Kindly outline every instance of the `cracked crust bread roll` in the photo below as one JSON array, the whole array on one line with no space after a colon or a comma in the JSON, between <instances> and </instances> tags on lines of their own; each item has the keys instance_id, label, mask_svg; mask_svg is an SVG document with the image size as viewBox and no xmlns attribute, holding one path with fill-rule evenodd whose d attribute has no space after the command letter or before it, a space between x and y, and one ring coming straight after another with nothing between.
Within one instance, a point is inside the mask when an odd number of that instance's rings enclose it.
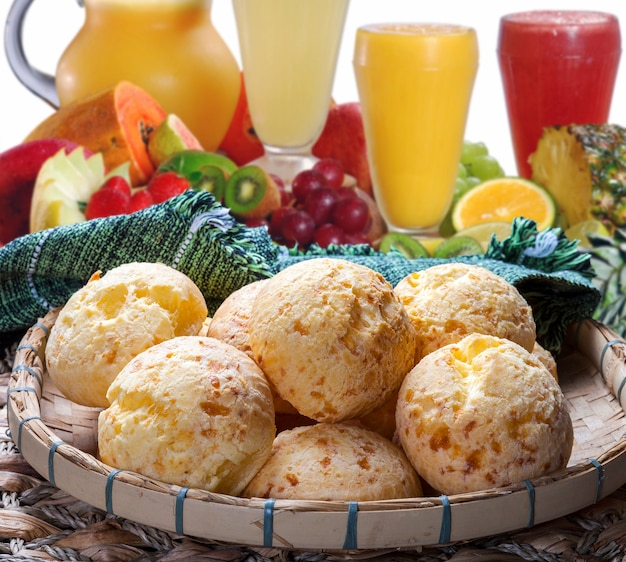
<instances>
[{"instance_id":1,"label":"cracked crust bread roll","mask_svg":"<svg viewBox=\"0 0 626 562\"><path fill-rule=\"evenodd\" d=\"M545 349L536 341L532 351L532 352L541 362L544 365L557 381L559 380L558 375L558 368L557 363L552 353Z\"/></svg>"},{"instance_id":2,"label":"cracked crust bread roll","mask_svg":"<svg viewBox=\"0 0 626 562\"><path fill-rule=\"evenodd\" d=\"M208 327L207 335L228 343L247 354L254 360L254 355L250 346L248 327L249 320L256 297L263 283L268 280L263 279L248 284L233 292L222 302L213 315Z\"/></svg>"},{"instance_id":3,"label":"cracked crust bread roll","mask_svg":"<svg viewBox=\"0 0 626 562\"><path fill-rule=\"evenodd\" d=\"M154 346L140 354L126 365L112 384L107 395L112 405L100 413L98 423L99 454L103 461L113 467L136 472L163 482L233 495L239 494L269 457L275 433L273 403L267 380L254 361L236 348L212 338L196 336L181 336Z\"/></svg>"},{"instance_id":4,"label":"cracked crust bread roll","mask_svg":"<svg viewBox=\"0 0 626 562\"><path fill-rule=\"evenodd\" d=\"M421 483L417 474L400 448L380 435L362 427L352 425L320 423L312 426L300 427L280 433L275 439L270 458L248 485L242 495L246 497L253 497L301 500L345 501L362 501L417 497L422 497Z\"/></svg>"},{"instance_id":5,"label":"cracked crust bread roll","mask_svg":"<svg viewBox=\"0 0 626 562\"><path fill-rule=\"evenodd\" d=\"M424 357L406 377L400 390L396 412L397 438L418 474L435 489L444 494L465 493L503 486L542 476L566 467L573 446L573 428L563 393L555 379L535 356L510 340L477 334L473 334L456 343L441 348Z\"/></svg>"},{"instance_id":6,"label":"cracked crust bread roll","mask_svg":"<svg viewBox=\"0 0 626 562\"><path fill-rule=\"evenodd\" d=\"M254 355L250 346L248 327L249 320L256 297L265 279L256 281L244 286L230 294L222 303L215 312L208 326L207 335L225 342L244 352L254 360ZM297 413L294 407L279 396L270 384L273 391L275 411L280 414L293 414Z\"/></svg>"},{"instance_id":7,"label":"cracked crust bread roll","mask_svg":"<svg viewBox=\"0 0 626 562\"><path fill-rule=\"evenodd\" d=\"M457 341L474 332L508 339L517 343L529 351L533 349L536 338L536 328L531 307L513 285L494 273L480 266L461 263L448 263L430 267L422 271L409 274L393 288L407 310L417 334L417 360L443 346Z\"/></svg>"},{"instance_id":8,"label":"cracked crust bread roll","mask_svg":"<svg viewBox=\"0 0 626 562\"><path fill-rule=\"evenodd\" d=\"M264 282L256 298L249 322L250 344L257 362L281 397L293 405L300 414L320 422L338 422L361 416L383 404L399 387L405 375L414 366L415 350L415 332L406 311L388 282L378 273L369 268L339 258L314 258L289 266Z\"/></svg>"},{"instance_id":9,"label":"cracked crust bread roll","mask_svg":"<svg viewBox=\"0 0 626 562\"><path fill-rule=\"evenodd\" d=\"M46 365L51 378L61 392L69 399L81 405L104 408L108 406L106 393L111 382L129 360L151 346L174 337L197 334L207 316L207 307L202 293L192 280L184 274L162 263L128 263L112 269L101 276L100 272L94 273L88 283L73 294L61 310L51 331L46 350Z\"/></svg>"}]
</instances>

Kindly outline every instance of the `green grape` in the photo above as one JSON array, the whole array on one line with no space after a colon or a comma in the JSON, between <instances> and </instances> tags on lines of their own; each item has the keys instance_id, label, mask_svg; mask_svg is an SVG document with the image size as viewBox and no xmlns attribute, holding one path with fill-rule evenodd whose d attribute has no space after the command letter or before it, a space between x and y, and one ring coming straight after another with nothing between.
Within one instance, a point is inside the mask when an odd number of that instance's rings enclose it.
<instances>
[{"instance_id":1,"label":"green grape","mask_svg":"<svg viewBox=\"0 0 626 562\"><path fill-rule=\"evenodd\" d=\"M466 184L471 188L472 188L476 186L482 182L482 180L481 179L474 176L468 175L468 176L465 180Z\"/></svg>"},{"instance_id":2,"label":"green grape","mask_svg":"<svg viewBox=\"0 0 626 562\"><path fill-rule=\"evenodd\" d=\"M463 163L459 162L458 170L457 175L458 178L465 179L468 175L466 166Z\"/></svg>"},{"instance_id":3,"label":"green grape","mask_svg":"<svg viewBox=\"0 0 626 562\"><path fill-rule=\"evenodd\" d=\"M504 176L504 171L497 160L492 156L487 154L476 157L468 166L468 171L471 175L476 177L483 181Z\"/></svg>"},{"instance_id":4,"label":"green grape","mask_svg":"<svg viewBox=\"0 0 626 562\"><path fill-rule=\"evenodd\" d=\"M446 215L439 226L439 234L443 237L447 237L452 236L456 232L452 224L452 212L457 202L463 194L473 187L473 185L469 185L463 178L457 177L455 184L453 196L450 206Z\"/></svg>"},{"instance_id":5,"label":"green grape","mask_svg":"<svg viewBox=\"0 0 626 562\"><path fill-rule=\"evenodd\" d=\"M456 200L463 193L467 190L467 184L464 178L458 177L457 178L455 183L453 199Z\"/></svg>"},{"instance_id":6,"label":"green grape","mask_svg":"<svg viewBox=\"0 0 626 562\"><path fill-rule=\"evenodd\" d=\"M454 235L456 232L452 222L452 215L454 207L454 201L439 226L438 232L441 237L447 238Z\"/></svg>"},{"instance_id":7,"label":"green grape","mask_svg":"<svg viewBox=\"0 0 626 562\"><path fill-rule=\"evenodd\" d=\"M488 155L488 150L486 145L482 142L477 142L475 143L470 141L464 140L463 143L460 160L462 164L467 165L472 163L478 156Z\"/></svg>"}]
</instances>

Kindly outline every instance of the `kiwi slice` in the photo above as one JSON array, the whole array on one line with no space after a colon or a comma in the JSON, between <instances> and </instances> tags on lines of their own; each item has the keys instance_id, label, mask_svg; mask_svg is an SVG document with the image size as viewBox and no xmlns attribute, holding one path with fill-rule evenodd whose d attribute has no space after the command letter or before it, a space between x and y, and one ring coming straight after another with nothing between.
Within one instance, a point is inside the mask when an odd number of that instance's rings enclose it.
<instances>
[{"instance_id":1,"label":"kiwi slice","mask_svg":"<svg viewBox=\"0 0 626 562\"><path fill-rule=\"evenodd\" d=\"M277 185L268 173L260 167L255 165L245 165L238 169L228 178L224 194L224 204L231 210L232 214L241 219L247 220L267 217L271 212L280 207L281 201L280 191Z\"/></svg>"},{"instance_id":2,"label":"kiwi slice","mask_svg":"<svg viewBox=\"0 0 626 562\"><path fill-rule=\"evenodd\" d=\"M227 182L226 175L221 167L213 165L206 165L191 173L188 178L192 188L198 191L207 191L212 193L218 202L223 200Z\"/></svg>"},{"instance_id":3,"label":"kiwi slice","mask_svg":"<svg viewBox=\"0 0 626 562\"><path fill-rule=\"evenodd\" d=\"M380 242L380 251L386 253L393 249L400 252L410 259L414 259L422 257L428 257L429 254L425 247L417 240L406 234L395 232L385 233Z\"/></svg>"},{"instance_id":4,"label":"kiwi slice","mask_svg":"<svg viewBox=\"0 0 626 562\"><path fill-rule=\"evenodd\" d=\"M180 175L186 177L203 167L211 165L217 166L223 169L225 173L230 174L237 170L237 165L230 159L224 155L219 153L208 152L196 149L189 149L175 152L159 165L158 171L175 171Z\"/></svg>"},{"instance_id":5,"label":"kiwi slice","mask_svg":"<svg viewBox=\"0 0 626 562\"><path fill-rule=\"evenodd\" d=\"M465 255L474 255L483 253L483 249L480 243L476 240L468 236L455 236L446 240L439 245L435 251L434 256L436 258L450 258Z\"/></svg>"}]
</instances>

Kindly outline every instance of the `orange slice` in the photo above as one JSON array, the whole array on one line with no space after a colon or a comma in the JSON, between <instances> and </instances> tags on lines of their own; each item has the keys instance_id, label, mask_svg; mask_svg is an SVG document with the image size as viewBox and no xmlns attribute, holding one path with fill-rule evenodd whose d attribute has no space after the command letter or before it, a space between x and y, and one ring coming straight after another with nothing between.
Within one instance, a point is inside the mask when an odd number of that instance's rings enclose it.
<instances>
[{"instance_id":1,"label":"orange slice","mask_svg":"<svg viewBox=\"0 0 626 562\"><path fill-rule=\"evenodd\" d=\"M547 191L537 184L526 179L514 177L504 177L485 181L464 194L458 201L453 209L452 220L454 228L458 232L479 224L494 222L504 222L511 223L514 218L521 217L533 220L537 223L537 230L543 230L553 225L556 217L556 207L554 201Z\"/></svg>"}]
</instances>

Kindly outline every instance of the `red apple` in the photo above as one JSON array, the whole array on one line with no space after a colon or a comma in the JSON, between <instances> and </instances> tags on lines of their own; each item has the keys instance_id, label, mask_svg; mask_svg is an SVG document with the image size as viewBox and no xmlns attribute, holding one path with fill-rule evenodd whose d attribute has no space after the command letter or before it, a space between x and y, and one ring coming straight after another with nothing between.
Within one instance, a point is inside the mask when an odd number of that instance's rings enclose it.
<instances>
[{"instance_id":1,"label":"red apple","mask_svg":"<svg viewBox=\"0 0 626 562\"><path fill-rule=\"evenodd\" d=\"M368 194L372 195L372 187L369 163L367 156L364 130L360 102L348 102L334 105L330 108L325 126L319 138L313 148L313 154L319 158L333 158L341 162L347 174L356 178L357 186Z\"/></svg>"},{"instance_id":2,"label":"red apple","mask_svg":"<svg viewBox=\"0 0 626 562\"><path fill-rule=\"evenodd\" d=\"M76 143L62 139L42 139L28 142L14 146L0 154L0 205L3 215L0 225L0 245L5 244L18 237L29 233L29 221L30 207L33 190L39 170L46 160L64 148L67 153L78 146Z\"/></svg>"},{"instance_id":3,"label":"red apple","mask_svg":"<svg viewBox=\"0 0 626 562\"><path fill-rule=\"evenodd\" d=\"M239 166L241 166L263 155L264 149L262 144L255 132L249 110L248 105L244 81L243 72L241 74L241 85L239 99L232 119L228 129L218 149L219 151L224 153Z\"/></svg>"}]
</instances>

